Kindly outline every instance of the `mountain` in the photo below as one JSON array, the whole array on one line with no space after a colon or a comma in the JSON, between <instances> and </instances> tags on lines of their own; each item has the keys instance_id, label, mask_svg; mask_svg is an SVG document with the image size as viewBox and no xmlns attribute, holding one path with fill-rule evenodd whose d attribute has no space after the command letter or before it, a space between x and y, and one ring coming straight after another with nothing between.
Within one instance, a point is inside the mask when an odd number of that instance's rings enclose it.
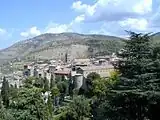
<instances>
[{"instance_id":1,"label":"mountain","mask_svg":"<svg viewBox=\"0 0 160 120\"><path fill-rule=\"evenodd\" d=\"M82 58L87 57L90 55L97 55L110 54L113 52L115 52L121 48L122 48L123 44L122 40L125 40L119 37L102 35L92 34L88 34L68 33L64 33L56 34L46 33L48 34L43 34L17 43L7 48L0 51L0 63L4 63L4 62L13 60L18 58L31 60L40 59L61 59L64 55L66 53L70 54L70 56L78 58Z\"/></svg>"},{"instance_id":2,"label":"mountain","mask_svg":"<svg viewBox=\"0 0 160 120\"><path fill-rule=\"evenodd\" d=\"M154 44L159 43L160 43L160 32L158 32L153 34L152 35L153 39L153 43L156 43Z\"/></svg>"}]
</instances>

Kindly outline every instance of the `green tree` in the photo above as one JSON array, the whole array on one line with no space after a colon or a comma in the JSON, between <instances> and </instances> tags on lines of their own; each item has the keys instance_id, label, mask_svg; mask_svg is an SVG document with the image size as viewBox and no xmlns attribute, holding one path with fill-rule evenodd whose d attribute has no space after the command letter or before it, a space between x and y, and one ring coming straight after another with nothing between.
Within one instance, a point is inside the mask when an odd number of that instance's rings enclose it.
<instances>
[{"instance_id":1,"label":"green tree","mask_svg":"<svg viewBox=\"0 0 160 120\"><path fill-rule=\"evenodd\" d=\"M155 110L160 110L159 100L160 100L157 91L158 92L160 85L159 87L159 82L160 80L158 75L160 63L155 61L160 61L155 57L158 57L158 55L154 53L153 55L153 50L154 50L150 43L150 36L147 34L137 34L133 32L129 32L130 36L130 40L127 40L123 52L119 53L119 56L121 59L117 67L120 73L119 81L117 85L109 92L108 93L106 97L100 105L99 103L100 101L95 102L95 112L94 117L96 120L100 120L103 118L115 120L120 120L124 119L129 120L140 120L151 119L153 120L153 114Z\"/></svg>"},{"instance_id":2,"label":"green tree","mask_svg":"<svg viewBox=\"0 0 160 120\"><path fill-rule=\"evenodd\" d=\"M91 73L87 76L86 81L87 91L85 91L85 95L88 97L90 97L94 96L94 87L93 83L97 80L100 80L101 79L99 74L94 72L92 73Z\"/></svg>"},{"instance_id":3,"label":"green tree","mask_svg":"<svg viewBox=\"0 0 160 120\"><path fill-rule=\"evenodd\" d=\"M13 87L13 85L10 86L9 91L9 95L11 99L11 100L15 98L17 98L18 90L17 85L16 87L16 83Z\"/></svg>"},{"instance_id":4,"label":"green tree","mask_svg":"<svg viewBox=\"0 0 160 120\"><path fill-rule=\"evenodd\" d=\"M85 98L86 97L80 96L75 97L73 100L74 101L70 103L67 113L67 118L73 120L85 120L91 118L91 112L90 114L91 109L90 104L90 100Z\"/></svg>"},{"instance_id":5,"label":"green tree","mask_svg":"<svg viewBox=\"0 0 160 120\"><path fill-rule=\"evenodd\" d=\"M114 88L116 87L116 86L120 81L120 74L118 70L115 70L111 72L110 75L110 76L107 80L107 90L109 91Z\"/></svg>"},{"instance_id":6,"label":"green tree","mask_svg":"<svg viewBox=\"0 0 160 120\"><path fill-rule=\"evenodd\" d=\"M152 88L152 90L156 91L160 91L160 44L156 44L158 45L153 46L153 50L152 54L153 52L152 57L152 62L153 60L152 65L153 67L152 68L155 74L155 78L157 78L150 81L149 82L149 86L153 87Z\"/></svg>"},{"instance_id":7,"label":"green tree","mask_svg":"<svg viewBox=\"0 0 160 120\"><path fill-rule=\"evenodd\" d=\"M58 96L60 92L58 88L56 87L58 86L53 86L55 87L52 87L51 93L53 97L56 96Z\"/></svg>"},{"instance_id":8,"label":"green tree","mask_svg":"<svg viewBox=\"0 0 160 120\"><path fill-rule=\"evenodd\" d=\"M2 99L0 94L0 109L1 109L3 104L2 103Z\"/></svg>"},{"instance_id":9,"label":"green tree","mask_svg":"<svg viewBox=\"0 0 160 120\"><path fill-rule=\"evenodd\" d=\"M48 97L47 105L48 115L49 113L48 118L51 119L53 118L53 102L50 95Z\"/></svg>"},{"instance_id":10,"label":"green tree","mask_svg":"<svg viewBox=\"0 0 160 120\"><path fill-rule=\"evenodd\" d=\"M148 82L156 78L155 73L153 69L152 51L152 47L150 43L151 37L147 34L137 34L133 32L129 32L130 36L130 40L126 41L126 44L123 52L118 55L122 58L118 67L118 69L121 74L120 79L120 83L117 88L118 90L115 91L116 96L115 98L115 102L113 102L111 106L120 107L119 103L116 101L121 101L121 104L125 104L123 111L125 111L126 115L122 114L122 109L119 109L118 114L121 114L119 119L127 118L134 119L146 119L144 118L148 116L143 115L148 111L145 111L145 108L142 103L140 106L139 102L140 102L144 103L148 101L140 98L144 98L143 94L145 93L143 91L154 89L149 85L152 85ZM134 110L129 112L128 108Z\"/></svg>"},{"instance_id":11,"label":"green tree","mask_svg":"<svg viewBox=\"0 0 160 120\"><path fill-rule=\"evenodd\" d=\"M94 72L91 73L87 75L87 79L91 81L92 83L92 80L99 79L100 77L100 75L98 73Z\"/></svg>"},{"instance_id":12,"label":"green tree","mask_svg":"<svg viewBox=\"0 0 160 120\"><path fill-rule=\"evenodd\" d=\"M44 89L45 91L49 91L50 90L49 87L49 82L47 78L45 76L44 81Z\"/></svg>"},{"instance_id":13,"label":"green tree","mask_svg":"<svg viewBox=\"0 0 160 120\"><path fill-rule=\"evenodd\" d=\"M44 80L41 78L35 78L34 86L39 88L43 88L44 84Z\"/></svg>"},{"instance_id":14,"label":"green tree","mask_svg":"<svg viewBox=\"0 0 160 120\"><path fill-rule=\"evenodd\" d=\"M55 79L53 74L51 74L50 85L50 89L52 89L54 87L55 83Z\"/></svg>"},{"instance_id":15,"label":"green tree","mask_svg":"<svg viewBox=\"0 0 160 120\"><path fill-rule=\"evenodd\" d=\"M117 71L113 71L112 73L111 71L111 74L109 78L100 78L93 80L92 85L92 89L93 95L99 98L100 100L100 98L105 96L119 81L119 73Z\"/></svg>"},{"instance_id":16,"label":"green tree","mask_svg":"<svg viewBox=\"0 0 160 120\"><path fill-rule=\"evenodd\" d=\"M101 78L99 79L97 79L93 81L93 87L92 91L94 96L100 97L105 95L106 94L107 84L108 86L107 79Z\"/></svg>"},{"instance_id":17,"label":"green tree","mask_svg":"<svg viewBox=\"0 0 160 120\"><path fill-rule=\"evenodd\" d=\"M105 111L109 111L109 108L107 110L107 107L109 107L107 100L111 99L108 97L113 95L112 94L110 95L111 90L119 83L119 72L117 71L113 71L112 73L111 71L111 76L108 78L103 78L97 79L93 81L93 91L94 97L92 97L92 105L91 103L92 110L91 112L95 120L101 120L105 118L107 118L108 114L106 114L107 112Z\"/></svg>"},{"instance_id":18,"label":"green tree","mask_svg":"<svg viewBox=\"0 0 160 120\"><path fill-rule=\"evenodd\" d=\"M11 111L3 106L1 96L0 97L0 120L15 120L15 119L11 113Z\"/></svg>"},{"instance_id":19,"label":"green tree","mask_svg":"<svg viewBox=\"0 0 160 120\"><path fill-rule=\"evenodd\" d=\"M44 120L48 119L49 115L48 111L46 111L46 105L45 105L41 91L43 91L39 88L33 87L31 88L20 88L18 93L18 97L13 99L11 105L10 103L10 107L14 116L15 119L18 120Z\"/></svg>"},{"instance_id":20,"label":"green tree","mask_svg":"<svg viewBox=\"0 0 160 120\"><path fill-rule=\"evenodd\" d=\"M1 93L3 104L6 108L7 107L9 106L9 84L5 77L4 76L2 84Z\"/></svg>"},{"instance_id":21,"label":"green tree","mask_svg":"<svg viewBox=\"0 0 160 120\"><path fill-rule=\"evenodd\" d=\"M16 82L14 85L14 88L18 88Z\"/></svg>"},{"instance_id":22,"label":"green tree","mask_svg":"<svg viewBox=\"0 0 160 120\"><path fill-rule=\"evenodd\" d=\"M55 104L59 102L55 99L58 97L60 93L60 92L56 85L53 87L52 86L51 95L52 100L53 98L54 104L52 105L56 106L58 104Z\"/></svg>"},{"instance_id":23,"label":"green tree","mask_svg":"<svg viewBox=\"0 0 160 120\"><path fill-rule=\"evenodd\" d=\"M60 103L64 101L64 98L67 92L67 87L68 87L66 82L64 80L63 82L59 82L57 85L58 88L60 93Z\"/></svg>"},{"instance_id":24,"label":"green tree","mask_svg":"<svg viewBox=\"0 0 160 120\"><path fill-rule=\"evenodd\" d=\"M73 99L73 94L74 84L72 78L71 78L68 83L68 93Z\"/></svg>"},{"instance_id":25,"label":"green tree","mask_svg":"<svg viewBox=\"0 0 160 120\"><path fill-rule=\"evenodd\" d=\"M138 89L143 90L150 89L150 90L153 88L149 88L149 86L147 85L149 80L155 79L155 74L153 70L152 50L152 47L150 43L151 38L150 37L148 34L142 35L144 34L137 34L133 32L129 32L130 36L130 40L127 40L123 52L119 54L119 57L122 58L118 67L119 72L120 70L121 76L121 89L129 89L127 90ZM146 88L147 86L148 88Z\"/></svg>"},{"instance_id":26,"label":"green tree","mask_svg":"<svg viewBox=\"0 0 160 120\"><path fill-rule=\"evenodd\" d=\"M16 120L11 113L11 111L7 110L9 109L4 108L3 104L2 107L0 109L0 120Z\"/></svg>"},{"instance_id":27,"label":"green tree","mask_svg":"<svg viewBox=\"0 0 160 120\"><path fill-rule=\"evenodd\" d=\"M27 88L32 88L35 82L35 78L33 77L30 77L26 78L23 82L23 86Z\"/></svg>"}]
</instances>

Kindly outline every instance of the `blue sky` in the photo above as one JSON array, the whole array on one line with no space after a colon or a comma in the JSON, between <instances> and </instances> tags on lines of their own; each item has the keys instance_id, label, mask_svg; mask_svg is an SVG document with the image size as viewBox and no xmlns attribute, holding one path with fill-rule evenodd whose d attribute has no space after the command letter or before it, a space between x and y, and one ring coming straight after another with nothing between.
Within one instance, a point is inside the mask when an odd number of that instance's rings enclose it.
<instances>
[{"instance_id":1,"label":"blue sky","mask_svg":"<svg viewBox=\"0 0 160 120\"><path fill-rule=\"evenodd\" d=\"M131 30L137 32L158 32L160 25L159 21L160 19L160 4L159 0L62 0L5 0L1 0L0 3L0 49L5 48L18 41L23 40L45 33L55 33L68 32L91 33L111 35L124 36L127 34L123 30Z\"/></svg>"}]
</instances>

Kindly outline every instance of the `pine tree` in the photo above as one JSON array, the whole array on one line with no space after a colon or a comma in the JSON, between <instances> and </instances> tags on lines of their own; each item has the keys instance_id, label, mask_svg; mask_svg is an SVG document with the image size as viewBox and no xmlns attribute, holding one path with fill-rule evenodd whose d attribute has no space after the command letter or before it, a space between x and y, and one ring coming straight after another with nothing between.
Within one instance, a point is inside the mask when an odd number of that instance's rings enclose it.
<instances>
[{"instance_id":1,"label":"pine tree","mask_svg":"<svg viewBox=\"0 0 160 120\"><path fill-rule=\"evenodd\" d=\"M128 120L135 120L154 119L153 117L153 113L155 114L156 113L152 111L159 111L160 109L159 103L160 99L159 92L158 93L160 86L159 87L160 77L160 63L159 54L160 48L153 48L153 46L151 46L151 38L149 34L137 34L133 32L129 32L130 36L130 40L125 40L126 44L122 53L121 51L118 55L121 59L118 64L117 68L120 73L120 81L116 87L109 93L104 101L99 106L97 105L98 110L96 112L96 119L99 120L105 117L109 119L116 120L120 120L124 119ZM99 114L98 111L102 111Z\"/></svg>"},{"instance_id":2,"label":"pine tree","mask_svg":"<svg viewBox=\"0 0 160 120\"><path fill-rule=\"evenodd\" d=\"M152 51L152 47L150 43L151 38L150 37L148 34L142 35L144 34L137 34L133 32L129 32L130 36L130 40L127 40L126 43L124 51L118 56L122 59L119 64L118 69L120 71L121 75L121 89L128 90L138 89L141 90L147 90L145 89L151 90L152 88L147 87L148 82L151 80L156 78L155 73L152 68L153 68Z\"/></svg>"},{"instance_id":3,"label":"pine tree","mask_svg":"<svg viewBox=\"0 0 160 120\"><path fill-rule=\"evenodd\" d=\"M156 91L160 91L160 44L156 44L155 46L154 44L152 55L152 62L153 60L152 65L152 71L154 71L155 75L155 79L152 80L148 82L148 84L149 82L148 87L152 88L152 90Z\"/></svg>"},{"instance_id":4,"label":"pine tree","mask_svg":"<svg viewBox=\"0 0 160 120\"><path fill-rule=\"evenodd\" d=\"M111 104L114 106L119 107L123 104L124 105L123 109L119 109L118 112L121 116L122 118L139 119L145 119L145 117L150 117L146 114L148 113L147 106L149 103L149 98L147 98L147 96L148 92L154 90L154 87L151 85L154 84L150 81L155 81L153 80L157 79L155 71L155 68L152 56L153 51L150 41L151 43L151 37L147 34L137 34L133 32L129 32L130 36L130 40L127 40L125 45L124 50L120 55L119 53L119 57L122 58L118 67L118 71L119 70L121 74L120 79L120 83L116 91L115 99L111 101L115 101Z\"/></svg>"},{"instance_id":5,"label":"pine tree","mask_svg":"<svg viewBox=\"0 0 160 120\"><path fill-rule=\"evenodd\" d=\"M2 84L1 93L3 104L6 108L7 107L9 106L9 84L5 77L4 76Z\"/></svg>"}]
</instances>

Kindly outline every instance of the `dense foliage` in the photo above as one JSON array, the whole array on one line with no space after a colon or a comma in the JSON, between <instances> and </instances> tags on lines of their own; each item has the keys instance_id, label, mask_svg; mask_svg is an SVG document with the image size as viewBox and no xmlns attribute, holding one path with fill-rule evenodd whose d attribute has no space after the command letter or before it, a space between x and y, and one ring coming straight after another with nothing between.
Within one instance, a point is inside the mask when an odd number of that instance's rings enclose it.
<instances>
[{"instance_id":1,"label":"dense foliage","mask_svg":"<svg viewBox=\"0 0 160 120\"><path fill-rule=\"evenodd\" d=\"M7 108L9 105L9 84L5 77L3 79L2 85L1 94L3 103Z\"/></svg>"},{"instance_id":2,"label":"dense foliage","mask_svg":"<svg viewBox=\"0 0 160 120\"><path fill-rule=\"evenodd\" d=\"M159 107L160 101L159 91L160 87L159 66L160 65L159 58L159 47L157 47L151 46L150 41L150 37L148 34L142 35L144 34L137 34L129 31L130 37L131 35L130 40L126 41L126 44L122 52L119 53L119 56L121 59L118 64L117 68L120 73L120 79L118 83L106 96L105 95L103 101L98 99L95 102L95 106L93 106L94 110L95 118L97 120L105 119L118 120L124 120L122 119L129 120L152 120L157 119L158 115L155 111L159 111L160 109L160 105Z\"/></svg>"}]
</instances>

